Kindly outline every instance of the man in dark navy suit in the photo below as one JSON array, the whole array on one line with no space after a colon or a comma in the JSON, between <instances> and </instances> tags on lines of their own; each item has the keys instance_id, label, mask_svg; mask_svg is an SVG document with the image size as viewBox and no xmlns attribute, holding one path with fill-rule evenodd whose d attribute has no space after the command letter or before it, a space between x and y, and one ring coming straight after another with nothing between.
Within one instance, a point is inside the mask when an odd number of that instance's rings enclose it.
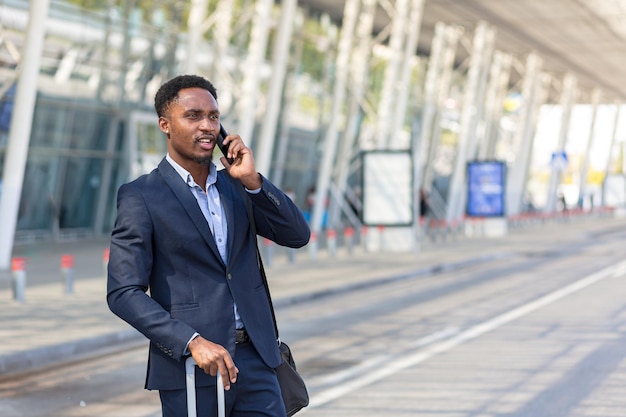
<instances>
[{"instance_id":1,"label":"man in dark navy suit","mask_svg":"<svg viewBox=\"0 0 626 417\"><path fill-rule=\"evenodd\" d=\"M196 377L199 416L216 415L215 375L220 371L225 386L227 416L286 416L274 368L281 362L270 308L257 262L256 236L247 213L253 213L257 234L284 246L296 249L309 243L310 231L300 211L284 193L256 171L252 152L238 135L229 135L223 140L229 151L220 159L225 169L218 171L211 159L220 130L220 115L215 87L200 76L183 75L166 82L155 95L155 104L159 128L166 136L168 152L157 168L150 173L120 187L117 200L118 214L111 238L107 298L111 310L150 339L146 389L159 390L164 417L183 417L187 415L184 359L191 354L199 366Z\"/></svg>"}]
</instances>

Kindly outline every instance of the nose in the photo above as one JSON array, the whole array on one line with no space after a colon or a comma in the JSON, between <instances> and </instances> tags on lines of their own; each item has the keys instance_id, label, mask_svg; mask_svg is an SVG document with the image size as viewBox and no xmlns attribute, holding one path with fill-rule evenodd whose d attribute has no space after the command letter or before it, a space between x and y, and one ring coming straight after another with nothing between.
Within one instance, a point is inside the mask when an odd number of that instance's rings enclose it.
<instances>
[{"instance_id":1,"label":"nose","mask_svg":"<svg viewBox=\"0 0 626 417\"><path fill-rule=\"evenodd\" d=\"M203 117L199 126L200 130L204 131L208 131L212 130L212 124L210 118L211 117Z\"/></svg>"},{"instance_id":2,"label":"nose","mask_svg":"<svg viewBox=\"0 0 626 417\"><path fill-rule=\"evenodd\" d=\"M214 120L214 118L210 116L206 117L203 117L199 127L202 131L211 131L218 130L219 128L219 120Z\"/></svg>"}]
</instances>

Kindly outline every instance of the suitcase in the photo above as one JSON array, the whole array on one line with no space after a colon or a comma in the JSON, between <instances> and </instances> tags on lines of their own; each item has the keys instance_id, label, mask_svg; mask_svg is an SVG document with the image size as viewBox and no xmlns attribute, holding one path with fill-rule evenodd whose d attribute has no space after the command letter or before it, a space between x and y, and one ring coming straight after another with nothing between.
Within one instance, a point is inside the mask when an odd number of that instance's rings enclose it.
<instances>
[{"instance_id":1,"label":"suitcase","mask_svg":"<svg viewBox=\"0 0 626 417\"><path fill-rule=\"evenodd\" d=\"M185 362L186 376L187 407L188 411L188 417L197 417L196 402L195 377L195 371L196 363L193 357L188 357ZM225 417L225 411L224 388L220 372L218 371L216 379L217 379L217 393L218 413L218 417Z\"/></svg>"}]
</instances>

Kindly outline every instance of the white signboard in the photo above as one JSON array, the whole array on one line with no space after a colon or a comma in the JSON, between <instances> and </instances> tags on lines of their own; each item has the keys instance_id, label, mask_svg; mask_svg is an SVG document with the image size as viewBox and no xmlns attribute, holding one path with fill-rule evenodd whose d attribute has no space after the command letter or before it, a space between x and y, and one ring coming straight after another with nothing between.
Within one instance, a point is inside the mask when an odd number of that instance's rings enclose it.
<instances>
[{"instance_id":1,"label":"white signboard","mask_svg":"<svg viewBox=\"0 0 626 417\"><path fill-rule=\"evenodd\" d=\"M413 195L411 154L407 151L373 151L362 153L363 187L363 224L371 226L406 226L413 224Z\"/></svg>"},{"instance_id":2,"label":"white signboard","mask_svg":"<svg viewBox=\"0 0 626 417\"><path fill-rule=\"evenodd\" d=\"M619 208L626 207L626 178L623 173L618 175L608 175L604 182L604 205L608 207Z\"/></svg>"}]
</instances>

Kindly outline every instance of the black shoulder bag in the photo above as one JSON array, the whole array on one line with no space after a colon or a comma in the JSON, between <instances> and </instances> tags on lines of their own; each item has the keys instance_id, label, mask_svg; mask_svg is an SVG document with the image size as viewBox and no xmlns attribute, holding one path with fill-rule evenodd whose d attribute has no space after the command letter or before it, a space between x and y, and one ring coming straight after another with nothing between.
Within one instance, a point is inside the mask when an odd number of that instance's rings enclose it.
<instances>
[{"instance_id":1,"label":"black shoulder bag","mask_svg":"<svg viewBox=\"0 0 626 417\"><path fill-rule=\"evenodd\" d=\"M256 248L258 265L266 292L272 315L276 337L279 347L280 354L282 359L281 364L275 369L280 387L283 400L288 416L291 417L309 404L309 398L307 389L302 377L298 374L294 360L288 345L280 340L279 333L271 296L266 275L257 242ZM241 184L233 180L236 187L242 195L245 203L250 223L256 240L256 225L251 205L251 201Z\"/></svg>"},{"instance_id":2,"label":"black shoulder bag","mask_svg":"<svg viewBox=\"0 0 626 417\"><path fill-rule=\"evenodd\" d=\"M280 387L283 400L288 416L290 417L309 404L309 398L306 386L303 380L296 370L296 366L292 354L288 345L280 340L274 310L264 269L257 246L257 254L259 261L259 266L264 283L273 317L276 335L280 353L282 360L281 364L275 369Z\"/></svg>"}]
</instances>

